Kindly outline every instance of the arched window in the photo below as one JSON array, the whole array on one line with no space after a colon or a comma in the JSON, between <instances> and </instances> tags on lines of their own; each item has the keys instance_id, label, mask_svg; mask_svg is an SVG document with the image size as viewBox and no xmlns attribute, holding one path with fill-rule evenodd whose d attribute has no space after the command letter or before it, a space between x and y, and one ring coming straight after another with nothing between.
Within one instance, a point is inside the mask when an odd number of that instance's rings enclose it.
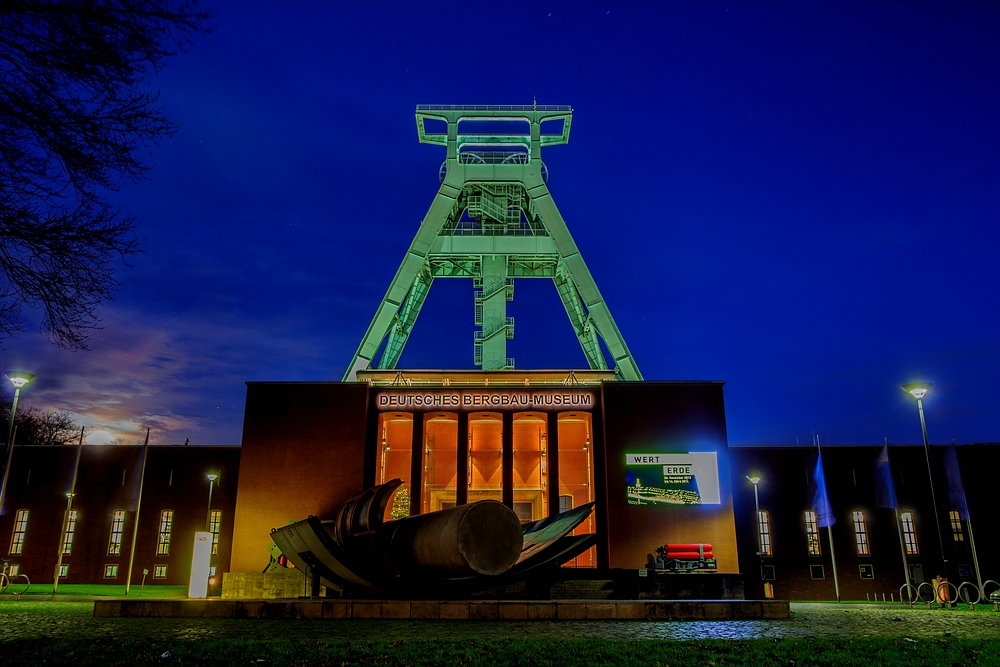
<instances>
[{"instance_id":1,"label":"arched window","mask_svg":"<svg viewBox=\"0 0 1000 667\"><path fill-rule=\"evenodd\" d=\"M866 556L870 554L869 544L866 524L864 512L860 511L853 511L852 515L853 517L856 546L858 555Z\"/></svg>"}]
</instances>

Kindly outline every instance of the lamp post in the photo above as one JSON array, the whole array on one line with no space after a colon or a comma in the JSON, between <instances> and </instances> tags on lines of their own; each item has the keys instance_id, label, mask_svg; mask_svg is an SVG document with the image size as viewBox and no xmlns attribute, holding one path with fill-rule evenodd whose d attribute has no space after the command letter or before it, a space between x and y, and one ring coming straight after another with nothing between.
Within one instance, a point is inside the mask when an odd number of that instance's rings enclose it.
<instances>
[{"instance_id":1,"label":"lamp post","mask_svg":"<svg viewBox=\"0 0 1000 667\"><path fill-rule=\"evenodd\" d=\"M7 485L12 457L13 437L15 417L21 388L36 378L33 374L25 372L8 372L4 374L10 381L15 389L12 405L6 444L5 461L2 479L0 479L0 509L2 509Z\"/></svg>"},{"instance_id":2,"label":"lamp post","mask_svg":"<svg viewBox=\"0 0 1000 667\"><path fill-rule=\"evenodd\" d=\"M935 492L934 488L928 440L922 400L932 385L930 382L912 382L902 386L903 390L912 395L917 401L919 415L922 432L928 476L936 530L939 541L940 552L943 564L945 578L947 578L947 566L948 562L945 553Z\"/></svg>"},{"instance_id":3,"label":"lamp post","mask_svg":"<svg viewBox=\"0 0 1000 667\"><path fill-rule=\"evenodd\" d=\"M755 530L757 534L757 541L758 545L757 554L762 560L764 554L764 550L762 542L762 538L760 528L760 513L759 504L758 485L762 478L756 475L752 477L746 475L746 479L752 483L754 488L755 510Z\"/></svg>"},{"instance_id":4,"label":"lamp post","mask_svg":"<svg viewBox=\"0 0 1000 667\"><path fill-rule=\"evenodd\" d=\"M206 475L210 483L208 499L208 507L206 519L206 526L205 528L206 532L211 532L211 512L212 496L214 481L219 477L214 472Z\"/></svg>"}]
</instances>

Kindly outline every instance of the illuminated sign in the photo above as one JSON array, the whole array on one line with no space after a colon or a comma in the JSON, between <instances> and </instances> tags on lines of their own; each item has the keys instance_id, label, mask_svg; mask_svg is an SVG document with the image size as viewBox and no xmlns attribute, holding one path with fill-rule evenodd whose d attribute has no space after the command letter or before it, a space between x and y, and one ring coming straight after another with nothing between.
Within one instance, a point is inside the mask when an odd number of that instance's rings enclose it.
<instances>
[{"instance_id":1,"label":"illuminated sign","mask_svg":"<svg viewBox=\"0 0 1000 667\"><path fill-rule=\"evenodd\" d=\"M451 391L414 389L409 391L401 390L379 392L376 396L376 408L382 411L416 409L443 410L531 410L564 409L592 410L598 402L594 391L568 390L474 390Z\"/></svg>"},{"instance_id":2,"label":"illuminated sign","mask_svg":"<svg viewBox=\"0 0 1000 667\"><path fill-rule=\"evenodd\" d=\"M627 494L629 504L640 505L675 505L720 504L721 500L717 456L716 452L690 452L686 453L652 454L626 454L626 465L628 480Z\"/></svg>"}]
</instances>

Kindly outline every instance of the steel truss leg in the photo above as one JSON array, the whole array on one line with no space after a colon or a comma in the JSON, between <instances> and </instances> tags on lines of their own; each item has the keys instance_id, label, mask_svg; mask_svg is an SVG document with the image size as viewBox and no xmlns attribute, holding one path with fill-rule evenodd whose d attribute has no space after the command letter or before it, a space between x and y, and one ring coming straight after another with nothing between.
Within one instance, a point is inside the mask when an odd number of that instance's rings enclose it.
<instances>
[{"instance_id":1,"label":"steel truss leg","mask_svg":"<svg viewBox=\"0 0 1000 667\"><path fill-rule=\"evenodd\" d=\"M429 267L426 263L415 279L403 303L400 307L388 335L388 339L385 350L378 363L378 369L390 369L395 368L410 333L433 281Z\"/></svg>"},{"instance_id":2,"label":"steel truss leg","mask_svg":"<svg viewBox=\"0 0 1000 667\"><path fill-rule=\"evenodd\" d=\"M624 380L643 380L642 376L597 286L544 181L539 176L526 183L528 194L546 229L556 245L567 276L571 279L588 314L588 318L615 361L615 372ZM601 365L595 363L587 349L588 345L581 337L581 344L593 369L601 369ZM573 321L572 309L567 306L567 312Z\"/></svg>"},{"instance_id":3,"label":"steel truss leg","mask_svg":"<svg viewBox=\"0 0 1000 667\"><path fill-rule=\"evenodd\" d=\"M553 280L590 367L596 370L606 370L609 366L600 345L601 340L614 361L614 369L619 378L627 380L642 380L642 376L568 228L542 178L540 169L526 169L522 176L524 188L531 204L524 209L538 215L535 224L544 227L556 249L551 258L556 261L557 269ZM395 368L432 283L433 275L428 259L433 244L450 218L455 214L458 198L465 183L464 172L454 174L449 170L379 307L344 377L344 381L355 381L357 372L372 367L374 358L386 340L385 350L376 366L381 369ZM513 335L513 324L507 320L505 298L490 291L483 295L484 325L479 344L483 370L507 367L506 339ZM504 268L504 279L509 273L508 258L499 253L471 252L458 252L467 255L481 264L503 262Z\"/></svg>"},{"instance_id":4,"label":"steel truss leg","mask_svg":"<svg viewBox=\"0 0 1000 667\"><path fill-rule=\"evenodd\" d=\"M596 329L592 324L581 301L576 287L572 280L561 267L553 281L591 369L607 370L607 363L600 349Z\"/></svg>"},{"instance_id":5,"label":"steel truss leg","mask_svg":"<svg viewBox=\"0 0 1000 667\"><path fill-rule=\"evenodd\" d=\"M374 357L394 323L400 323L402 331L393 346L398 349L397 357L389 368L394 367L421 305L426 292L416 300L417 290L413 290L426 266L428 252L434 239L445 222L454 205L460 190L445 182L438 191L368 328L344 376L343 381L357 381L356 372L370 368ZM410 309L413 314L401 314L401 308L412 289L415 298ZM404 325L408 319L410 323L409 329ZM400 326L395 330L400 333Z\"/></svg>"}]
</instances>

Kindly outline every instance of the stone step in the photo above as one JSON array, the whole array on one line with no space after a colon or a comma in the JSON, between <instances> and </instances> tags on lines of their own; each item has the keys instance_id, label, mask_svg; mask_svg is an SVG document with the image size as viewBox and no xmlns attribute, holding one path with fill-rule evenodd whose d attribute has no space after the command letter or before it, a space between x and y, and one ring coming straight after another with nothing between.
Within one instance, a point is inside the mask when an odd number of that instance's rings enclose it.
<instances>
[{"instance_id":1,"label":"stone step","mask_svg":"<svg viewBox=\"0 0 1000 667\"><path fill-rule=\"evenodd\" d=\"M672 620L744 620L789 618L789 602L781 600L754 601L748 600L558 600L552 601L486 600L459 601L453 600L348 600L336 599L236 600L227 599L183 600L149 600L110 599L95 601L94 617L152 617L302 619L407 619L488 620L635 620L639 621Z\"/></svg>"}]
</instances>

